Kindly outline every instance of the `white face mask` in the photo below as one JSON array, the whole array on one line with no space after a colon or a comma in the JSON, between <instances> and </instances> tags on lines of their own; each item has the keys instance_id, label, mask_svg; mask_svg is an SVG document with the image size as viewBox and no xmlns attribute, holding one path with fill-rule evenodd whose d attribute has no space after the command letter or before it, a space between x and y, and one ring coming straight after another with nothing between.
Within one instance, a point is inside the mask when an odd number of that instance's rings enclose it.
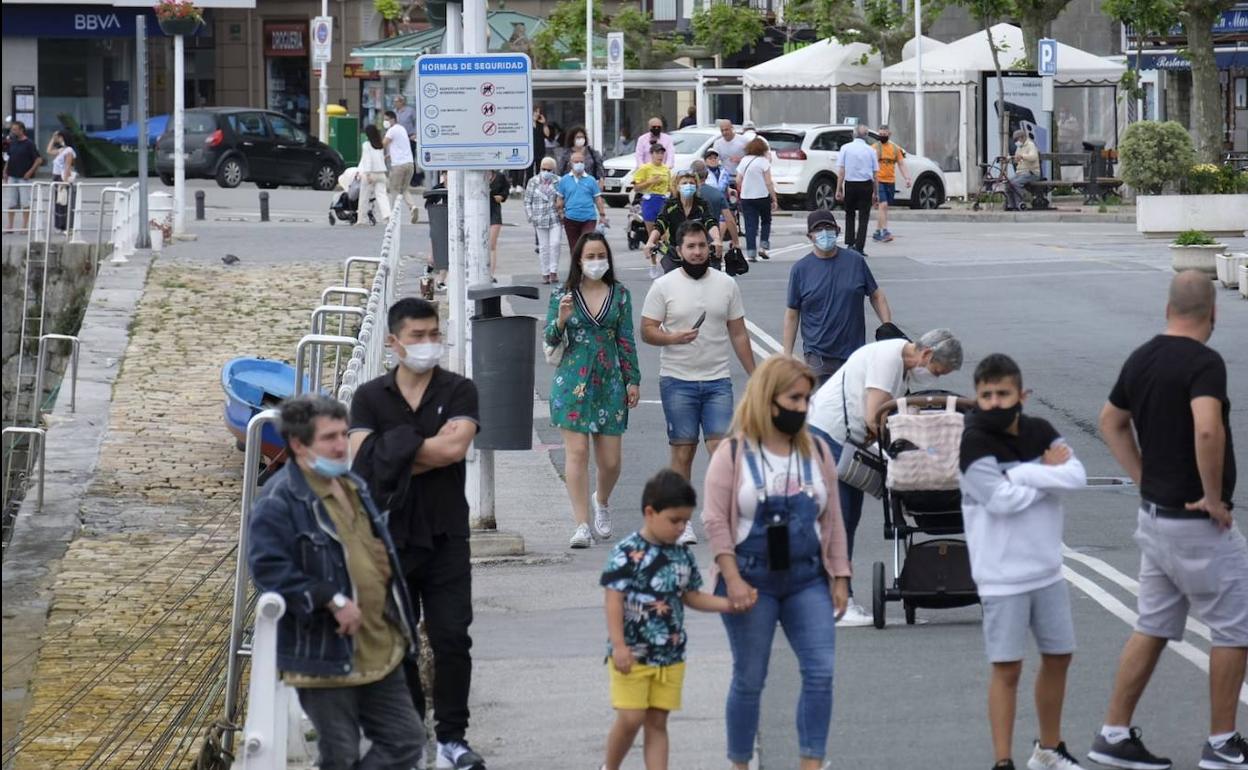
<instances>
[{"instance_id":1,"label":"white face mask","mask_svg":"<svg viewBox=\"0 0 1248 770\"><path fill-rule=\"evenodd\" d=\"M387 129L388 129L394 125L393 121L388 120L384 120L383 123L383 127Z\"/></svg>"},{"instance_id":2,"label":"white face mask","mask_svg":"<svg viewBox=\"0 0 1248 770\"><path fill-rule=\"evenodd\" d=\"M438 342L412 344L403 346L406 354L401 361L402 365L415 373L420 374L428 371L436 366L440 362L443 352L443 344Z\"/></svg>"},{"instance_id":3,"label":"white face mask","mask_svg":"<svg viewBox=\"0 0 1248 770\"><path fill-rule=\"evenodd\" d=\"M586 143L586 139L583 137L577 137L574 141L574 146L579 147L583 147Z\"/></svg>"},{"instance_id":4,"label":"white face mask","mask_svg":"<svg viewBox=\"0 0 1248 770\"><path fill-rule=\"evenodd\" d=\"M608 259L595 259L593 260L582 260L582 269L585 276L593 280L600 280L608 271L610 267Z\"/></svg>"}]
</instances>

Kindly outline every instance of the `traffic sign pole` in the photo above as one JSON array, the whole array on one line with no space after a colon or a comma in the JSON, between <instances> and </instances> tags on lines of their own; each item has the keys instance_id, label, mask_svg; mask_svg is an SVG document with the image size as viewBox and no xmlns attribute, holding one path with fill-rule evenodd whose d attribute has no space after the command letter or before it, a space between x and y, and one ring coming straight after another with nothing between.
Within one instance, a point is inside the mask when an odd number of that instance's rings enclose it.
<instances>
[{"instance_id":1,"label":"traffic sign pole","mask_svg":"<svg viewBox=\"0 0 1248 770\"><path fill-rule=\"evenodd\" d=\"M323 142L328 142L328 117L327 113L328 101L328 65L329 59L326 55L320 63L319 74L319 99L318 138ZM332 49L332 23L329 19L328 8L328 0L321 0L321 18L314 21L313 45L317 45L317 36L322 20L326 23L330 31L329 39L324 46L328 49Z\"/></svg>"}]
</instances>

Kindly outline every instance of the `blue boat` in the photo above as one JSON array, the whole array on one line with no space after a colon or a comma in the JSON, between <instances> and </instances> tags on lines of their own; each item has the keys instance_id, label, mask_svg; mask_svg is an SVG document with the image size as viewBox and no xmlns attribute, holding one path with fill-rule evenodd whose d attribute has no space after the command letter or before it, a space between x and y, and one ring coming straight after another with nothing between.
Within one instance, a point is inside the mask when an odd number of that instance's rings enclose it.
<instances>
[{"instance_id":1,"label":"blue boat","mask_svg":"<svg viewBox=\"0 0 1248 770\"><path fill-rule=\"evenodd\" d=\"M247 425L253 416L263 410L276 407L284 400L293 396L295 388L295 373L293 367L283 362L255 357L238 357L227 362L222 369L222 385L225 395L224 420L227 428L237 441L240 448L244 447ZM275 425L266 423L261 430L261 453L270 463L284 459L285 445Z\"/></svg>"}]
</instances>

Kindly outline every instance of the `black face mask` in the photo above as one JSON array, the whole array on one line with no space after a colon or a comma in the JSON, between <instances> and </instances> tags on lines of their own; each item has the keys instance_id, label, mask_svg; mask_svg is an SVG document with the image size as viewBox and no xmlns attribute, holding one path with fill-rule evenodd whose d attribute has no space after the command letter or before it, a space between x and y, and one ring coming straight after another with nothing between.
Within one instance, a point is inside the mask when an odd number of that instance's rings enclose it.
<instances>
[{"instance_id":1,"label":"black face mask","mask_svg":"<svg viewBox=\"0 0 1248 770\"><path fill-rule=\"evenodd\" d=\"M709 267L709 259L699 264L694 264L687 261L682 261L682 269L692 278L696 280L702 278L706 273Z\"/></svg>"},{"instance_id":2,"label":"black face mask","mask_svg":"<svg viewBox=\"0 0 1248 770\"><path fill-rule=\"evenodd\" d=\"M892 137L882 136L880 138L880 144L888 144L888 140Z\"/></svg>"},{"instance_id":3,"label":"black face mask","mask_svg":"<svg viewBox=\"0 0 1248 770\"><path fill-rule=\"evenodd\" d=\"M1022 413L1022 403L1020 402L1009 408L979 409L973 413L973 424L991 432L1004 433L1013 425L1016 418Z\"/></svg>"},{"instance_id":4,"label":"black face mask","mask_svg":"<svg viewBox=\"0 0 1248 770\"><path fill-rule=\"evenodd\" d=\"M771 417L775 428L785 434L791 436L797 435L805 424L807 416L806 412L788 409L773 401L773 405L779 411Z\"/></svg>"},{"instance_id":5,"label":"black face mask","mask_svg":"<svg viewBox=\"0 0 1248 770\"><path fill-rule=\"evenodd\" d=\"M649 130L650 134L656 137L660 135L662 131L661 127L651 127Z\"/></svg>"}]
</instances>

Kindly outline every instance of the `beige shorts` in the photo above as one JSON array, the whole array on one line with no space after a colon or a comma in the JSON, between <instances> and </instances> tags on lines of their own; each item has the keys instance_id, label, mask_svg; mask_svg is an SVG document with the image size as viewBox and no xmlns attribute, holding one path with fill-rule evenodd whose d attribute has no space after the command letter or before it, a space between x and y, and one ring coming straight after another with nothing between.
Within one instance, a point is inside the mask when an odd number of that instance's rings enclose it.
<instances>
[{"instance_id":1,"label":"beige shorts","mask_svg":"<svg viewBox=\"0 0 1248 770\"><path fill-rule=\"evenodd\" d=\"M1135 538L1141 550L1137 631L1152 637L1177 640L1182 638L1188 612L1211 629L1212 644L1216 647L1248 647L1248 543L1236 526L1225 531L1208 519L1176 519L1155 517L1145 510L1140 510Z\"/></svg>"}]
</instances>

